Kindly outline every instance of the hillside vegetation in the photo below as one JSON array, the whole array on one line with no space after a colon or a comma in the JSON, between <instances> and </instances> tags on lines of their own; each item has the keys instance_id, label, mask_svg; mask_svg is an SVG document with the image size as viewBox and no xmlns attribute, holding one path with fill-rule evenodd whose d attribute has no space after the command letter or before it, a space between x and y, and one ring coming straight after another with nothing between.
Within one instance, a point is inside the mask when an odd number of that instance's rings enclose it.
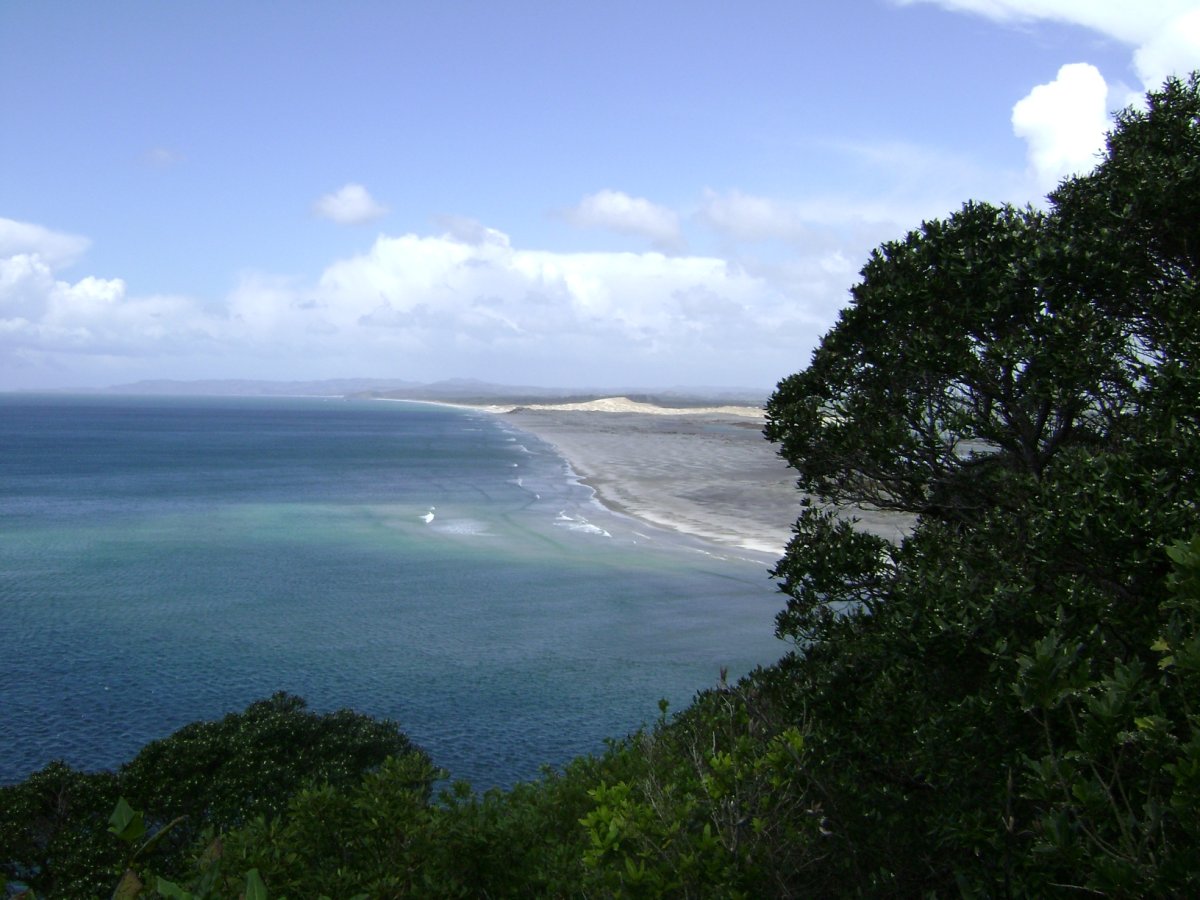
<instances>
[{"instance_id":1,"label":"hillside vegetation","mask_svg":"<svg viewBox=\"0 0 1200 900\"><path fill-rule=\"evenodd\" d=\"M699 695L690 707L539 780L479 796L462 784L439 790L439 772L394 726L344 713L320 717L283 695L151 745L118 773L82 774L57 763L0 793L0 867L43 897L135 896L256 897L487 897L1200 896L1200 370L1200 81L1195 75L1149 95L1147 108L1122 112L1096 171L1061 184L1046 211L972 203L873 252L848 306L803 371L782 381L769 403L767 433L796 470L800 488L833 504L868 504L917 514L917 527L899 546L853 529L824 506L807 506L776 572L785 597L777 630L794 648L779 664Z\"/></svg>"}]
</instances>

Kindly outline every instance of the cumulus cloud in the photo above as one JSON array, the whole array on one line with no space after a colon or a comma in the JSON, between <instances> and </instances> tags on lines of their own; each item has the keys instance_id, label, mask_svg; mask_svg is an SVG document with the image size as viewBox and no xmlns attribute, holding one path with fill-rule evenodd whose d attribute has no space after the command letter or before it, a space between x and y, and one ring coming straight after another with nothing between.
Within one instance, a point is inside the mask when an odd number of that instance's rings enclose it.
<instances>
[{"instance_id":1,"label":"cumulus cloud","mask_svg":"<svg viewBox=\"0 0 1200 900\"><path fill-rule=\"evenodd\" d=\"M682 245L679 218L674 211L643 198L633 197L618 191L606 189L593 194L586 195L577 206L568 211L568 220L578 227L607 229L619 233L647 238L658 248L666 250L680 249Z\"/></svg>"},{"instance_id":2,"label":"cumulus cloud","mask_svg":"<svg viewBox=\"0 0 1200 900\"><path fill-rule=\"evenodd\" d=\"M375 201L363 185L355 183L348 183L334 192L324 195L315 202L313 209L317 215L343 225L365 224L385 216L389 210Z\"/></svg>"},{"instance_id":3,"label":"cumulus cloud","mask_svg":"<svg viewBox=\"0 0 1200 900\"><path fill-rule=\"evenodd\" d=\"M1137 49L1134 58L1135 67L1145 87L1152 88L1159 86L1170 75L1184 76L1191 71L1200 67L1200 7L1195 7L1169 20L1166 26L1158 30Z\"/></svg>"},{"instance_id":4,"label":"cumulus cloud","mask_svg":"<svg viewBox=\"0 0 1200 900\"><path fill-rule=\"evenodd\" d=\"M88 275L73 281L59 277L58 269L77 260L89 246L88 238L54 232L39 225L0 219L0 385L17 386L23 368L31 368L29 387L43 386L47 370L76 371L80 359L105 362L151 357L176 359L195 354L218 341L225 330L221 315L213 315L189 298L165 295L131 296L123 279Z\"/></svg>"},{"instance_id":5,"label":"cumulus cloud","mask_svg":"<svg viewBox=\"0 0 1200 900\"><path fill-rule=\"evenodd\" d=\"M468 244L444 237L407 236L379 238L366 254L337 262L326 269L316 287L331 321L343 330L359 326L409 330L442 329L461 338L474 335L482 340L518 338L522 341L564 338L570 335L606 333L634 344L649 335L667 343L686 327L678 299L691 289L706 286L738 304L750 322L755 315L746 303L771 297L771 288L758 279L730 268L722 259L701 257L669 257L659 253L562 253L514 248L504 234L493 231L490 241Z\"/></svg>"},{"instance_id":6,"label":"cumulus cloud","mask_svg":"<svg viewBox=\"0 0 1200 900\"><path fill-rule=\"evenodd\" d=\"M1062 66L1053 82L1037 86L1012 109L1013 132L1027 142L1030 165L1039 189L1049 190L1066 176L1086 173L1096 165L1104 148L1105 136L1110 124L1107 108L1108 89L1105 80L1095 67L1082 63Z\"/></svg>"},{"instance_id":7,"label":"cumulus cloud","mask_svg":"<svg viewBox=\"0 0 1200 900\"><path fill-rule=\"evenodd\" d=\"M236 291L229 308L244 337L265 352L293 353L300 347L309 358L351 353L357 361L392 359L394 369L413 377L465 374L502 380L541 378L559 383L651 383L723 380L768 384L797 365L796 346L810 346L829 319L813 314L802 298L763 276L714 257L678 257L657 253L563 253L514 247L506 234L486 227L471 243L450 234L380 236L365 253L333 262L311 286L248 282Z\"/></svg>"},{"instance_id":8,"label":"cumulus cloud","mask_svg":"<svg viewBox=\"0 0 1200 900\"><path fill-rule=\"evenodd\" d=\"M845 295L846 272L833 276L818 265L771 268L735 264L715 256L617 252L565 253L514 246L507 234L479 223L456 220L448 234L380 236L363 253L332 261L318 277L307 280L248 272L228 295L203 303L187 297L137 295L123 280L89 277L64 281L36 252L0 256L0 379L12 386L18 360L35 358L69 371L94 371L103 359L111 382L187 371L189 377L233 374L228 360L254 360L255 372L300 378L319 371L389 372L404 377L431 379L456 375L565 384L737 383L766 386L798 367Z\"/></svg>"},{"instance_id":9,"label":"cumulus cloud","mask_svg":"<svg viewBox=\"0 0 1200 900\"><path fill-rule=\"evenodd\" d=\"M212 334L214 322L187 298L167 296L130 297L124 280L87 276L73 282L58 279L46 261L36 254L18 254L0 258L0 344L12 351L96 355L167 355L196 352L196 341Z\"/></svg>"},{"instance_id":10,"label":"cumulus cloud","mask_svg":"<svg viewBox=\"0 0 1200 900\"><path fill-rule=\"evenodd\" d=\"M0 259L21 254L35 255L49 266L55 268L68 266L77 261L87 250L91 242L86 237L53 231L42 226L0 217Z\"/></svg>"},{"instance_id":11,"label":"cumulus cloud","mask_svg":"<svg viewBox=\"0 0 1200 900\"><path fill-rule=\"evenodd\" d=\"M1171 75L1183 77L1200 66L1200 9L1196 0L1158 0L1136 3L1125 0L892 0L900 6L931 2L947 10L980 15L1002 23L1031 23L1043 20L1085 27L1133 48L1133 64L1146 91L1156 89ZM1110 126L1104 107L1110 90L1099 70L1085 63L1063 66L1054 82L1037 86L1013 108L1012 120L1015 133L1027 141L1031 169L1041 189L1052 187L1061 176L1087 170L1095 163L1094 154L1103 147L1099 138ZM1137 102L1141 97L1118 92L1114 107Z\"/></svg>"}]
</instances>

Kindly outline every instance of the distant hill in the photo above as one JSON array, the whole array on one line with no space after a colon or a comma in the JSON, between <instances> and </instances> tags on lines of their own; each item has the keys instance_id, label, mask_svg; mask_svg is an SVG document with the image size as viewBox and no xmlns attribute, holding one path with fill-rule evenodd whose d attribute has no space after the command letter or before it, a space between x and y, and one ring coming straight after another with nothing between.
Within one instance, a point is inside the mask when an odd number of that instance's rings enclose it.
<instances>
[{"instance_id":1,"label":"distant hill","mask_svg":"<svg viewBox=\"0 0 1200 900\"><path fill-rule=\"evenodd\" d=\"M423 385L410 385L395 390L373 391L368 395L396 399L425 400L487 405L523 405L553 403L584 403L615 396L622 396L637 402L676 407L724 405L764 405L768 392L759 390L731 388L668 388L650 389L639 387L577 388L573 389L502 385L471 380L455 379Z\"/></svg>"},{"instance_id":2,"label":"distant hill","mask_svg":"<svg viewBox=\"0 0 1200 900\"><path fill-rule=\"evenodd\" d=\"M148 380L111 386L104 393L168 396L318 396L402 399L488 405L496 404L579 403L620 395L639 402L678 407L720 405L763 405L769 391L746 388L709 387L677 387L648 389L644 387L567 388L499 384L473 379L452 379L429 383L410 382L398 379L347 378L309 381L279 381L246 379L174 380Z\"/></svg>"},{"instance_id":3,"label":"distant hill","mask_svg":"<svg viewBox=\"0 0 1200 900\"><path fill-rule=\"evenodd\" d=\"M111 386L103 392L113 394L215 396L344 396L375 391L399 390L416 383L396 379L349 378L305 381L283 381L240 379L215 379L190 381L165 379L141 381Z\"/></svg>"}]
</instances>

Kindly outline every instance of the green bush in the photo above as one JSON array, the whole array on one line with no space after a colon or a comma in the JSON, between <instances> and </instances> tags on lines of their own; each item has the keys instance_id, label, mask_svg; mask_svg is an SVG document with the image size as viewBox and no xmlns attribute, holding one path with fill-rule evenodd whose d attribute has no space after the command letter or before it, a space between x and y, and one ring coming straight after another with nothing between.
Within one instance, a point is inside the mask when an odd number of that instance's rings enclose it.
<instances>
[{"instance_id":1,"label":"green bush","mask_svg":"<svg viewBox=\"0 0 1200 900\"><path fill-rule=\"evenodd\" d=\"M395 724L343 710L321 716L307 711L303 699L281 692L216 721L194 723L148 746L115 772L83 773L57 761L17 785L0 787L0 873L46 896L92 898L110 893L125 851L105 827L119 796L143 816L147 830L153 833L182 816L182 820L155 846L153 858L145 861L160 871L180 871L185 865L192 845L205 828L226 829L261 816L278 817L298 790L315 781L348 786L393 754L417 752Z\"/></svg>"}]
</instances>

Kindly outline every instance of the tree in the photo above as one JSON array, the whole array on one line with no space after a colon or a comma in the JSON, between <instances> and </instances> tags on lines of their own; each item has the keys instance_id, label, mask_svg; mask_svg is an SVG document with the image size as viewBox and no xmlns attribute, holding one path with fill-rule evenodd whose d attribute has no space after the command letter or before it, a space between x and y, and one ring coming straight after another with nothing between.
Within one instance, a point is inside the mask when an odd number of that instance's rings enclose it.
<instances>
[{"instance_id":1,"label":"tree","mask_svg":"<svg viewBox=\"0 0 1200 900\"><path fill-rule=\"evenodd\" d=\"M1073 240L1086 247L1093 258L1106 260L1104 275L1110 287L1099 304L1105 315L1127 323L1135 338L1131 363L1138 373L1144 407L1157 415L1153 428L1171 424L1195 431L1200 420L1200 389L1189 365L1200 347L1200 189L1200 73L1194 73L1185 81L1170 78L1161 90L1149 93L1145 109L1129 108L1118 115L1117 126L1108 138L1107 155L1092 174L1064 182L1050 197L1056 213Z\"/></svg>"},{"instance_id":2,"label":"tree","mask_svg":"<svg viewBox=\"0 0 1200 900\"><path fill-rule=\"evenodd\" d=\"M1019 519L1063 469L1091 457L1157 440L1166 428L1197 430L1200 384L1192 367L1200 332L1196 269L1200 254L1200 118L1200 83L1195 76L1150 95L1147 111L1125 111L1108 141L1108 155L1093 174L1074 179L1052 194L1050 212L969 203L945 220L934 220L873 252L837 324L821 341L808 368L783 380L768 403L766 434L798 473L798 487L828 505L806 507L776 573L792 599L780 622L783 633L807 640L836 609L874 607L895 574L896 548L844 526L828 509L866 506L915 513L929 527L972 529L997 511Z\"/></svg>"},{"instance_id":3,"label":"tree","mask_svg":"<svg viewBox=\"0 0 1200 900\"><path fill-rule=\"evenodd\" d=\"M144 815L147 828L153 833L179 817L184 817L157 846L153 864L168 871L181 869L185 852L205 828L227 829L262 816L268 820L279 815L298 791L315 782L349 786L392 755L408 754L429 762L392 721L379 721L346 709L322 715L308 711L303 698L281 692L218 720L193 723L160 740L152 742L115 772L84 773L56 761L17 785L0 787L0 873L49 895L90 897L110 894L123 850L105 829L118 796Z\"/></svg>"},{"instance_id":4,"label":"tree","mask_svg":"<svg viewBox=\"0 0 1200 900\"><path fill-rule=\"evenodd\" d=\"M798 485L831 508L809 503L776 570L788 599L777 629L806 647L787 664L790 705L808 716L808 772L844 853L830 856L846 883L895 894L1038 895L1066 887L1123 896L1188 896L1196 890L1194 804L1198 722L1188 687L1195 678L1195 576L1200 549L1193 538L1200 501L1200 291L1197 280L1200 211L1200 80L1195 76L1150 94L1146 109L1121 113L1097 171L1060 186L1046 212L974 204L880 248L867 263L851 304L815 352L809 368L783 381L768 405L768 433L798 472ZM897 545L858 531L833 511L856 503L907 511L917 516L912 533Z\"/></svg>"},{"instance_id":5,"label":"tree","mask_svg":"<svg viewBox=\"0 0 1200 900\"><path fill-rule=\"evenodd\" d=\"M1009 485L997 472L1039 478L1061 447L1098 441L1120 411L1131 380L1121 363L1126 335L1092 305L1087 282L1074 276L1074 262L1052 218L1032 210L970 203L944 221L935 220L874 252L835 328L823 338L808 369L783 381L769 402L767 433L800 474L800 488L837 504L862 504L966 522L1004 498Z\"/></svg>"}]
</instances>

